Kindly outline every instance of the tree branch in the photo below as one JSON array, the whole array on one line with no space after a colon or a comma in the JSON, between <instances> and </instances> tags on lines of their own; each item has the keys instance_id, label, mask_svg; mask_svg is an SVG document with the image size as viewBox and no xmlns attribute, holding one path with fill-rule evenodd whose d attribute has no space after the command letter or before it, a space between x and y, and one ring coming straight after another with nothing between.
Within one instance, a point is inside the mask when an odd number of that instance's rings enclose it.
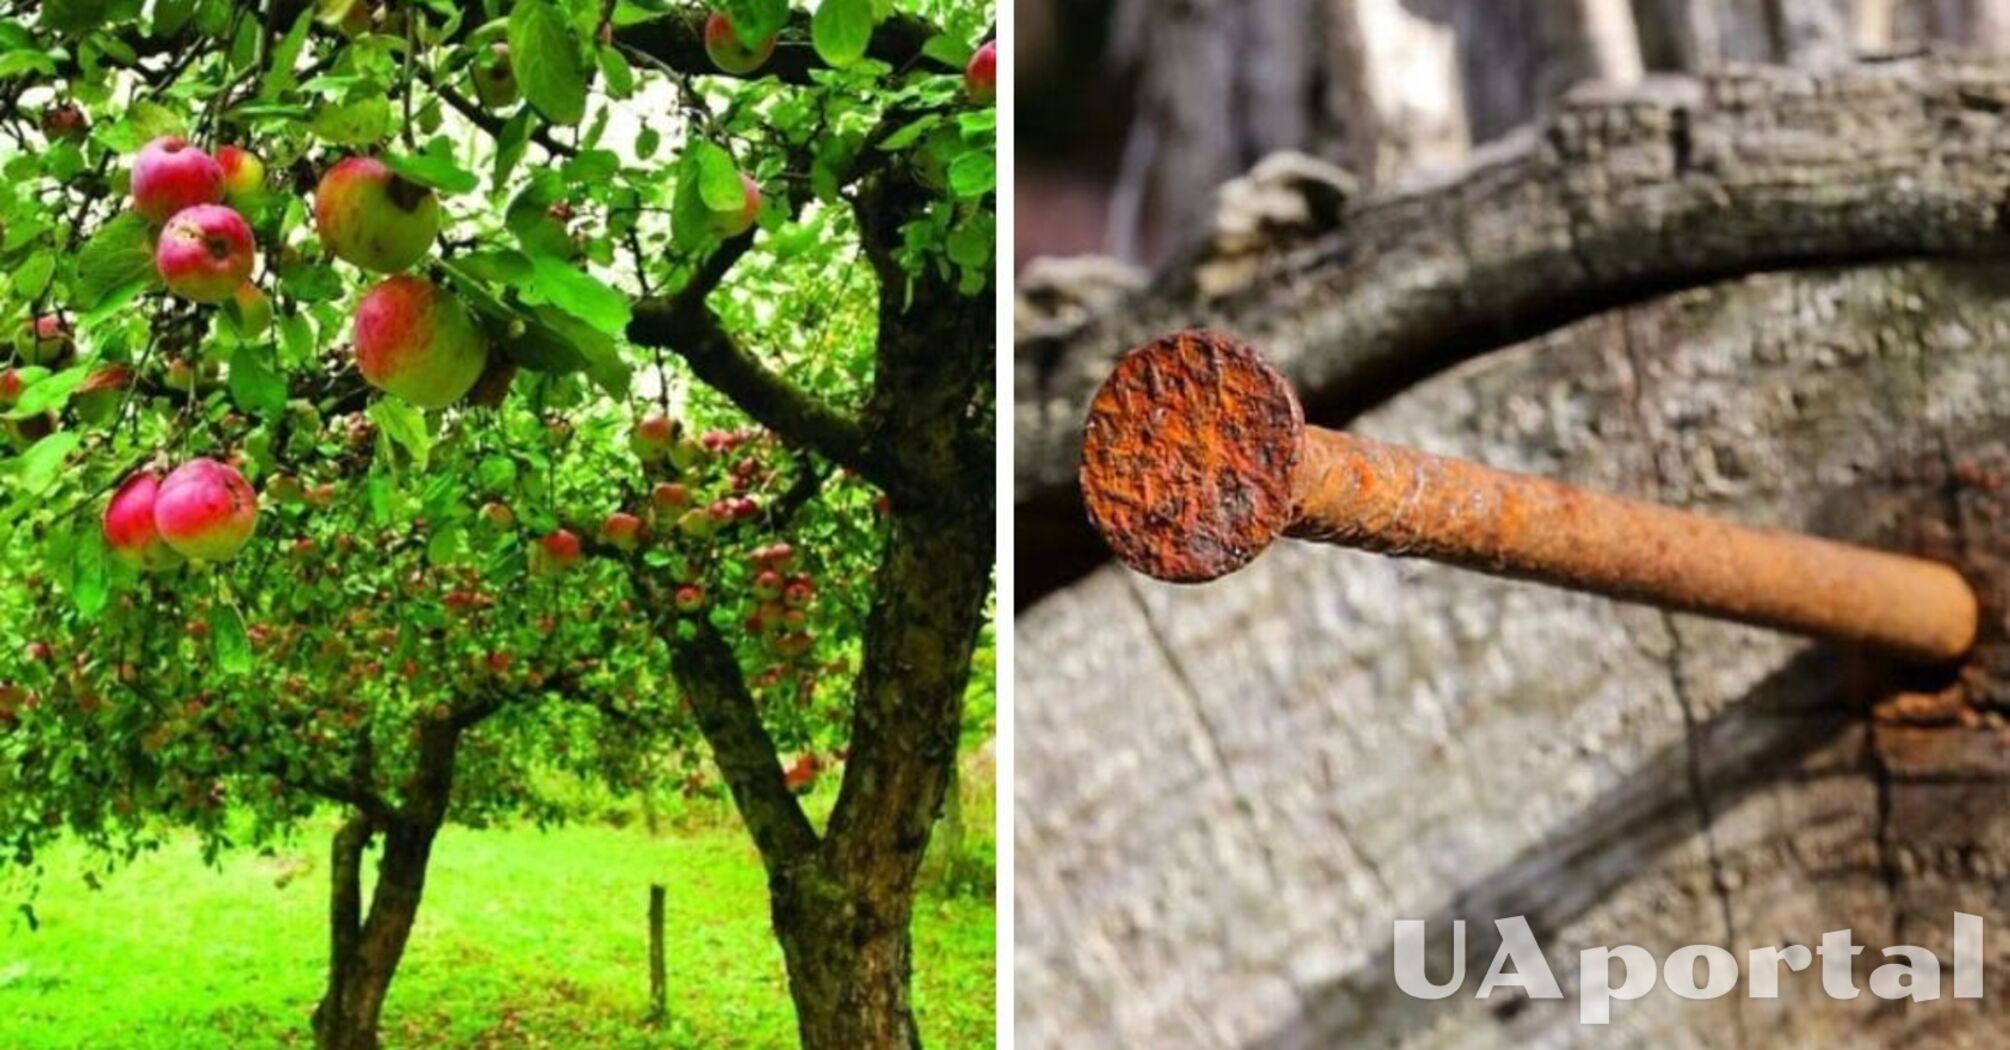
<instances>
[{"instance_id":1,"label":"tree branch","mask_svg":"<svg viewBox=\"0 0 2010 1050\"><path fill-rule=\"evenodd\" d=\"M671 637L672 669L713 752L714 759L769 870L798 863L818 848L818 837L795 797L787 791L775 743L765 728L734 653L716 627L701 616L681 621L694 629L690 638Z\"/></svg>"},{"instance_id":2,"label":"tree branch","mask_svg":"<svg viewBox=\"0 0 2010 1050\"><path fill-rule=\"evenodd\" d=\"M788 84L811 84L811 71L828 68L810 44L810 11L794 11L771 58L753 73L741 75L723 73L711 61L704 50L703 29L709 10L692 8L617 30L617 40L681 72L696 75L737 76L745 80L772 76ZM920 62L945 73L958 70L923 54L923 45L940 31L932 23L912 15L896 14L883 21L874 30L866 55L900 69Z\"/></svg>"},{"instance_id":3,"label":"tree branch","mask_svg":"<svg viewBox=\"0 0 2010 1050\"><path fill-rule=\"evenodd\" d=\"M637 304L626 335L637 345L668 348L684 359L701 380L724 394L749 415L791 443L806 446L887 488L889 469L867 453L864 432L857 421L833 409L768 368L727 333L705 301L749 245L751 238L741 237L727 242L708 257L688 284L675 297L647 299Z\"/></svg>"}]
</instances>

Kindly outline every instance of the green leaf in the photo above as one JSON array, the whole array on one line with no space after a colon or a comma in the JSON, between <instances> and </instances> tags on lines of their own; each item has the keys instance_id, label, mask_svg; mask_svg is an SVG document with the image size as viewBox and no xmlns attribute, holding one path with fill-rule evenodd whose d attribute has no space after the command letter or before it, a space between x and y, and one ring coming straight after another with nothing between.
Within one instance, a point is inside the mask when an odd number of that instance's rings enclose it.
<instances>
[{"instance_id":1,"label":"green leaf","mask_svg":"<svg viewBox=\"0 0 2010 1050\"><path fill-rule=\"evenodd\" d=\"M812 42L817 54L833 67L845 67L865 56L874 26L872 0L823 0L812 18Z\"/></svg>"},{"instance_id":2,"label":"green leaf","mask_svg":"<svg viewBox=\"0 0 2010 1050\"><path fill-rule=\"evenodd\" d=\"M0 56L0 80L32 72L41 76L54 76L58 71L58 67L54 59L45 52L30 49L10 51Z\"/></svg>"},{"instance_id":3,"label":"green leaf","mask_svg":"<svg viewBox=\"0 0 2010 1050\"><path fill-rule=\"evenodd\" d=\"M197 5L195 0L157 0L154 6L154 31L156 36L171 37L177 35L193 14Z\"/></svg>"},{"instance_id":4,"label":"green leaf","mask_svg":"<svg viewBox=\"0 0 2010 1050\"><path fill-rule=\"evenodd\" d=\"M914 143L940 120L940 114L929 114L908 123L881 141L879 148L885 151L898 151L906 148Z\"/></svg>"},{"instance_id":5,"label":"green leaf","mask_svg":"<svg viewBox=\"0 0 2010 1050\"><path fill-rule=\"evenodd\" d=\"M58 32L80 34L93 30L103 24L113 5L111 0L49 0L43 8L40 21L42 26Z\"/></svg>"},{"instance_id":6,"label":"green leaf","mask_svg":"<svg viewBox=\"0 0 2010 1050\"><path fill-rule=\"evenodd\" d=\"M730 154L723 148L708 141L699 141L689 148L697 169L699 196L707 209L717 212L737 211L744 204L745 194L738 168Z\"/></svg>"},{"instance_id":7,"label":"green leaf","mask_svg":"<svg viewBox=\"0 0 2010 1050\"><path fill-rule=\"evenodd\" d=\"M61 409L67 402L71 394L92 371L91 365L79 364L59 373L29 384L24 390L15 406L4 414L4 418L17 420L30 418Z\"/></svg>"},{"instance_id":8,"label":"green leaf","mask_svg":"<svg viewBox=\"0 0 2010 1050\"><path fill-rule=\"evenodd\" d=\"M518 474L516 463L506 456L490 455L480 461L477 468L477 480L484 490L499 493L506 493L514 487Z\"/></svg>"},{"instance_id":9,"label":"green leaf","mask_svg":"<svg viewBox=\"0 0 2010 1050\"><path fill-rule=\"evenodd\" d=\"M634 93L635 81L631 66L622 54L613 47L600 47L598 51L599 63L605 80L608 93L616 99L627 99Z\"/></svg>"},{"instance_id":10,"label":"green leaf","mask_svg":"<svg viewBox=\"0 0 2010 1050\"><path fill-rule=\"evenodd\" d=\"M12 469L18 478L11 494L15 499L40 495L62 475L62 469L68 456L78 444L82 436L73 431L58 431L39 440L13 462Z\"/></svg>"},{"instance_id":11,"label":"green leaf","mask_svg":"<svg viewBox=\"0 0 2010 1050\"><path fill-rule=\"evenodd\" d=\"M87 621L95 619L104 609L110 597L110 565L101 530L94 528L83 528L79 540L78 549L73 552L74 570L71 586L73 597L80 616Z\"/></svg>"},{"instance_id":12,"label":"green leaf","mask_svg":"<svg viewBox=\"0 0 2010 1050\"><path fill-rule=\"evenodd\" d=\"M758 47L760 43L776 33L787 23L789 12L787 0L724 0L719 6L725 12L742 44L750 48Z\"/></svg>"},{"instance_id":13,"label":"green leaf","mask_svg":"<svg viewBox=\"0 0 2010 1050\"><path fill-rule=\"evenodd\" d=\"M373 95L339 105L325 105L317 108L310 126L314 134L328 142L346 145L369 145L386 138L392 130L394 117L390 100L385 95Z\"/></svg>"},{"instance_id":14,"label":"green leaf","mask_svg":"<svg viewBox=\"0 0 2010 1050\"><path fill-rule=\"evenodd\" d=\"M950 167L949 178L951 189L958 198L975 198L990 192L996 185L995 159L990 153L973 151L960 156Z\"/></svg>"},{"instance_id":15,"label":"green leaf","mask_svg":"<svg viewBox=\"0 0 2010 1050\"><path fill-rule=\"evenodd\" d=\"M627 397L631 373L628 364L623 360L617 342L606 334L549 307L537 307L532 312L534 319L553 336L564 341L585 361L587 375L613 397L622 398Z\"/></svg>"},{"instance_id":16,"label":"green leaf","mask_svg":"<svg viewBox=\"0 0 2010 1050\"><path fill-rule=\"evenodd\" d=\"M11 284L16 297L25 300L38 299L46 289L54 272L55 258L53 252L44 250L33 254L16 269Z\"/></svg>"},{"instance_id":17,"label":"green leaf","mask_svg":"<svg viewBox=\"0 0 2010 1050\"><path fill-rule=\"evenodd\" d=\"M459 166L452 154L452 146L442 137L436 137L426 144L423 153L413 154L394 152L383 157L386 165L409 180L451 194L471 192L480 186L480 180L476 175Z\"/></svg>"},{"instance_id":18,"label":"green leaf","mask_svg":"<svg viewBox=\"0 0 2010 1050\"><path fill-rule=\"evenodd\" d=\"M525 154L529 140L530 111L526 109L520 109L504 125L498 134L493 179L494 184L499 187L506 185L512 172Z\"/></svg>"},{"instance_id":19,"label":"green leaf","mask_svg":"<svg viewBox=\"0 0 2010 1050\"><path fill-rule=\"evenodd\" d=\"M234 400L244 409L265 418L275 418L285 411L288 395L286 382L268 360L271 352L267 346L244 345L237 348L230 359L228 388Z\"/></svg>"},{"instance_id":20,"label":"green leaf","mask_svg":"<svg viewBox=\"0 0 2010 1050\"><path fill-rule=\"evenodd\" d=\"M111 127L95 132L95 137L114 150L123 153L137 152L145 143L163 135L187 135L187 124L179 111L149 100L136 101Z\"/></svg>"},{"instance_id":21,"label":"green leaf","mask_svg":"<svg viewBox=\"0 0 2010 1050\"><path fill-rule=\"evenodd\" d=\"M555 124L575 125L584 117L589 75L570 24L548 0L519 0L510 16L507 33L512 63L524 96L539 113Z\"/></svg>"},{"instance_id":22,"label":"green leaf","mask_svg":"<svg viewBox=\"0 0 2010 1050\"><path fill-rule=\"evenodd\" d=\"M626 330L631 314L629 301L623 294L563 260L546 255L533 256L533 290L536 296L608 335L618 335Z\"/></svg>"},{"instance_id":23,"label":"green leaf","mask_svg":"<svg viewBox=\"0 0 2010 1050\"><path fill-rule=\"evenodd\" d=\"M278 98L294 88L296 81L295 67L312 26L312 7L302 9L292 26L274 50L265 75L261 82L259 98L270 101Z\"/></svg>"},{"instance_id":24,"label":"green leaf","mask_svg":"<svg viewBox=\"0 0 2010 1050\"><path fill-rule=\"evenodd\" d=\"M251 644L241 616L235 608L228 605L219 604L213 611L211 633L217 666L223 672L233 674L248 673L253 664Z\"/></svg>"},{"instance_id":25,"label":"green leaf","mask_svg":"<svg viewBox=\"0 0 2010 1050\"><path fill-rule=\"evenodd\" d=\"M980 211L968 221L951 231L944 247L951 260L966 267L982 266L990 260L995 244L994 220L989 213Z\"/></svg>"},{"instance_id":26,"label":"green leaf","mask_svg":"<svg viewBox=\"0 0 2010 1050\"><path fill-rule=\"evenodd\" d=\"M137 283L142 285L155 277L151 233L144 219L134 213L126 212L104 224L83 247L77 260L78 282L75 292L75 305L79 310L90 311L109 298L113 292Z\"/></svg>"},{"instance_id":27,"label":"green leaf","mask_svg":"<svg viewBox=\"0 0 2010 1050\"><path fill-rule=\"evenodd\" d=\"M944 33L932 37L925 42L922 49L923 55L945 65L959 69L965 67L975 51L975 47L959 37Z\"/></svg>"},{"instance_id":28,"label":"green leaf","mask_svg":"<svg viewBox=\"0 0 2010 1050\"><path fill-rule=\"evenodd\" d=\"M368 411L368 415L390 439L407 450L418 467L423 470L428 462L433 444L433 437L424 414L418 409L400 399L387 397L374 400Z\"/></svg>"}]
</instances>

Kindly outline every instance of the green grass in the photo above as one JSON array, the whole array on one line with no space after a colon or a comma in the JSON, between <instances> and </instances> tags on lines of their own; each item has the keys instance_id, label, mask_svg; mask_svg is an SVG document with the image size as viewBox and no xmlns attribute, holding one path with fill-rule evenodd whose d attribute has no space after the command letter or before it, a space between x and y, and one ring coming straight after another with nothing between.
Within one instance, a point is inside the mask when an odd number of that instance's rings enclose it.
<instances>
[{"instance_id":1,"label":"green grass","mask_svg":"<svg viewBox=\"0 0 2010 1050\"><path fill-rule=\"evenodd\" d=\"M557 1050L790 1047L796 1044L781 955L770 931L764 877L744 833L732 822L687 817L656 838L633 826L579 825L553 830L448 828L439 841L413 942L392 988L384 1028L388 1048L551 1048ZM230 1050L310 1045L306 1027L325 967L327 893L326 840L330 824L278 855L225 854L219 868L204 867L194 841L184 838L106 877L96 892L84 885L91 858L78 847L54 851L34 911L42 927L0 919L0 1046L10 1050ZM931 1048L990 1047L994 1030L994 924L989 896L925 892L917 903L915 1001L923 1036ZM668 886L667 943L671 1021L648 1028L645 911L650 882ZM0 880L0 900L18 899L22 888Z\"/></svg>"}]
</instances>

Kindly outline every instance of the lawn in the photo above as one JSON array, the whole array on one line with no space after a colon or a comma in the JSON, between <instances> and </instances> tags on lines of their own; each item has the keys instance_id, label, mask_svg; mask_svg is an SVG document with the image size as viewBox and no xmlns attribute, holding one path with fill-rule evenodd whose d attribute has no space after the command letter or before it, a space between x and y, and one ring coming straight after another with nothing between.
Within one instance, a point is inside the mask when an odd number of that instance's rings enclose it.
<instances>
[{"instance_id":1,"label":"lawn","mask_svg":"<svg viewBox=\"0 0 2010 1050\"><path fill-rule=\"evenodd\" d=\"M769 931L764 877L744 833L728 818L691 821L654 837L638 828L585 823L551 830L448 828L439 841L413 943L391 991L384 1030L387 1048L552 1048L558 1050L792 1047L795 1029L779 951ZM55 851L33 908L40 930L17 918L0 919L0 1046L8 1050L206 1050L308 1046L306 1020L320 991L326 940L326 839L331 825L272 855L227 853L216 868L203 865L194 840L180 839L87 887L88 855L79 848ZM990 1047L994 1030L994 923L989 896L924 893L917 904L915 1000L924 1038L934 1048ZM647 1027L646 901L651 882L666 884L670 1022ZM26 894L22 884L0 879L0 900L11 905Z\"/></svg>"}]
</instances>

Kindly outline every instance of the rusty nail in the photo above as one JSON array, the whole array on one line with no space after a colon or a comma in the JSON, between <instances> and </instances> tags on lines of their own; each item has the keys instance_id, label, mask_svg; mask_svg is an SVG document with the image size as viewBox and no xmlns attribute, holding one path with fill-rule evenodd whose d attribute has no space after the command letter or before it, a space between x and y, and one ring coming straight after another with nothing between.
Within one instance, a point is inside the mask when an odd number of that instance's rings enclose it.
<instances>
[{"instance_id":1,"label":"rusty nail","mask_svg":"<svg viewBox=\"0 0 2010 1050\"><path fill-rule=\"evenodd\" d=\"M1119 557L1136 571L1175 583L1209 581L1244 566L1280 535L1443 563L1878 649L1910 659L1944 662L1965 654L1977 632L1978 606L1973 590L1955 570L1939 563L1767 528L1753 527L1305 425L1301 407L1285 378L1250 346L1216 332L1189 331L1160 338L1125 355L1091 403L1080 478L1090 518Z\"/></svg>"}]
</instances>

